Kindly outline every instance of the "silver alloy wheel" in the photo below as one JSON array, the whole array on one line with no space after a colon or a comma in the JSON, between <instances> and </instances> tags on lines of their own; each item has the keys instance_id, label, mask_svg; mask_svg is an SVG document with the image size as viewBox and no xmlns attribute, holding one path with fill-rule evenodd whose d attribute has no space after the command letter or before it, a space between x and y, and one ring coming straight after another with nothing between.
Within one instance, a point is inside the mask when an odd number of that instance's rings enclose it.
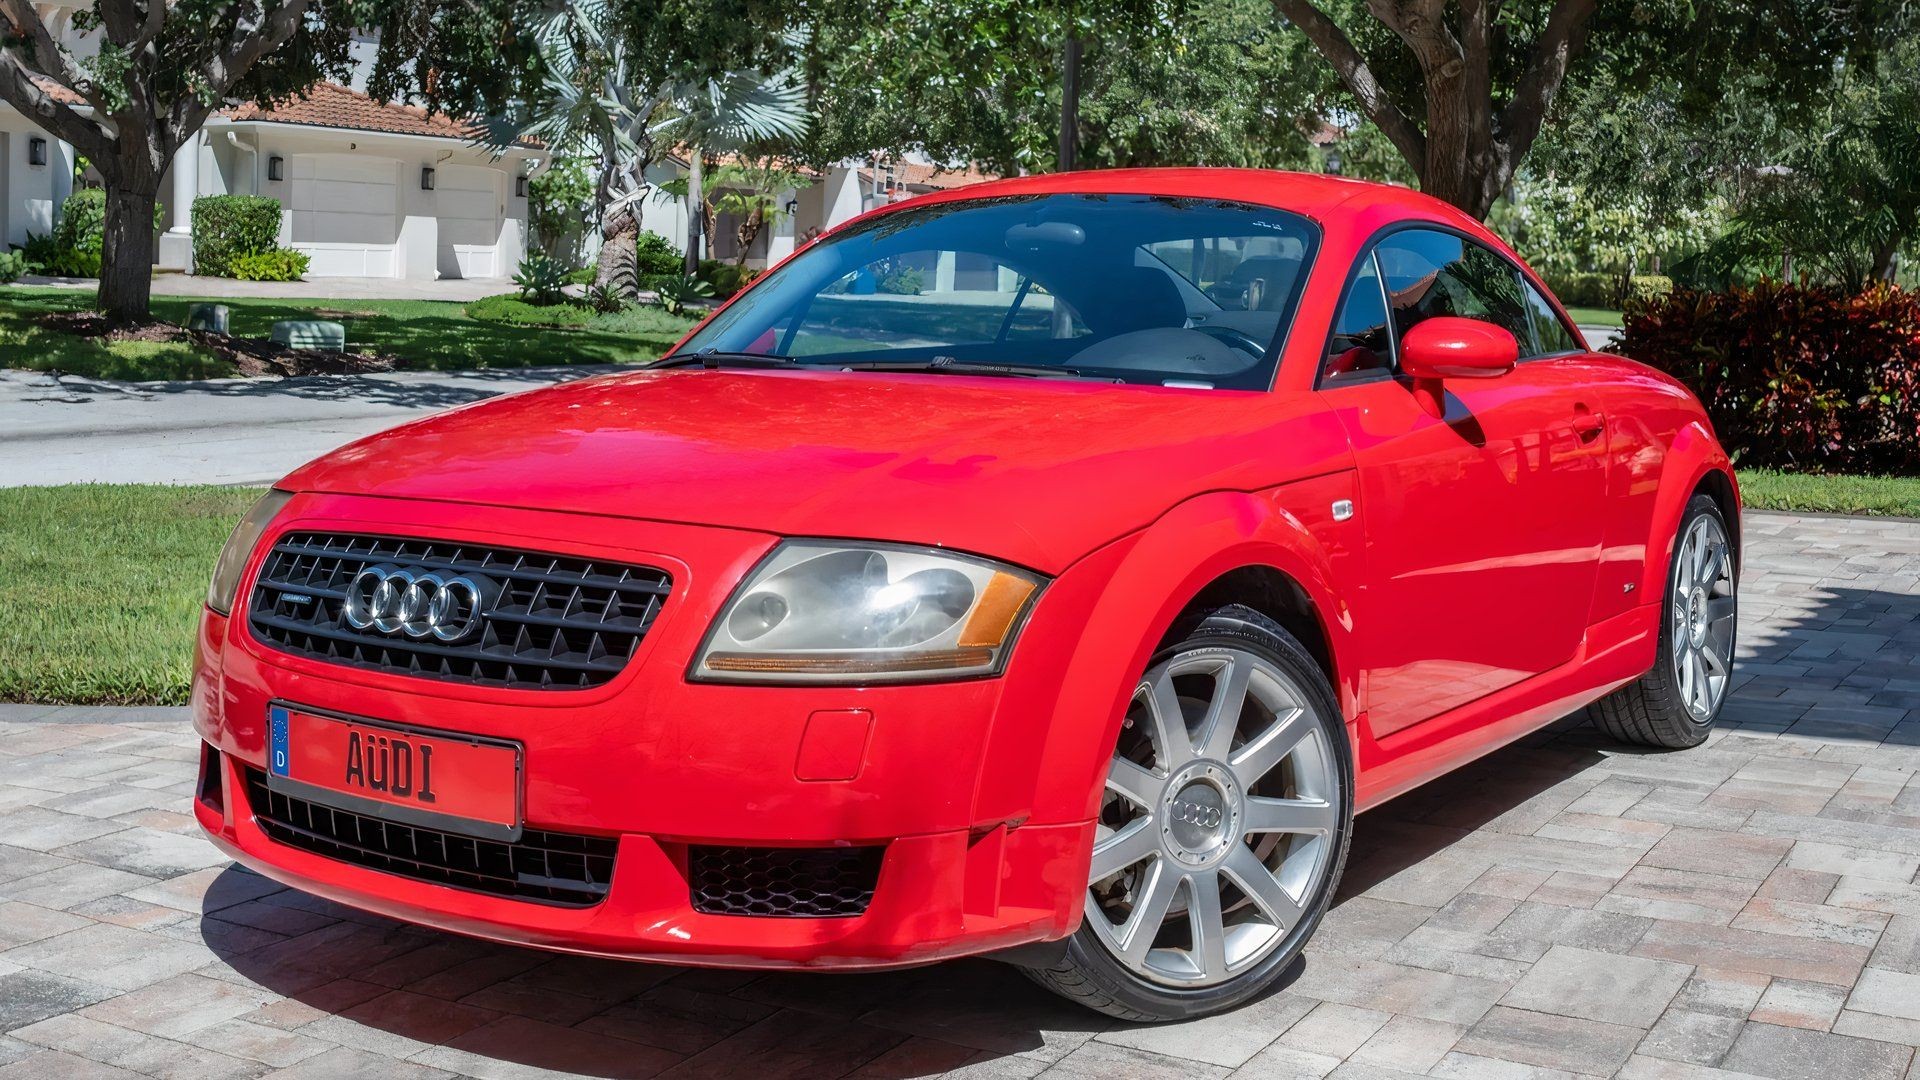
<instances>
[{"instance_id":1,"label":"silver alloy wheel","mask_svg":"<svg viewBox=\"0 0 1920 1080\"><path fill-rule=\"evenodd\" d=\"M1129 970L1154 982L1188 989L1215 986L1241 974L1272 953L1304 916L1331 863L1339 808L1339 773L1322 727L1309 712L1310 696L1274 664L1246 650L1203 646L1176 654L1149 670L1136 690L1121 743L1113 760L1093 850L1086 917L1110 953Z\"/></svg>"},{"instance_id":2,"label":"silver alloy wheel","mask_svg":"<svg viewBox=\"0 0 1920 1080\"><path fill-rule=\"evenodd\" d=\"M1735 630L1735 587L1730 547L1724 529L1715 517L1706 514L1696 518L1681 539L1677 552L1671 606L1671 632L1675 682L1682 702L1695 723L1707 723L1715 715L1728 690Z\"/></svg>"}]
</instances>

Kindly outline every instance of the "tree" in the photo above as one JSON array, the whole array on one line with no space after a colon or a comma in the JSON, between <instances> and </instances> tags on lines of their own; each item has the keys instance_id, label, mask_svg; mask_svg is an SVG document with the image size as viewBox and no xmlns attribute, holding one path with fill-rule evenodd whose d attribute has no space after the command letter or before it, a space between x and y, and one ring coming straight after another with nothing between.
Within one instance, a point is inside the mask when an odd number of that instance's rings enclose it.
<instances>
[{"instance_id":1,"label":"tree","mask_svg":"<svg viewBox=\"0 0 1920 1080\"><path fill-rule=\"evenodd\" d=\"M775 159L747 157L703 174L700 203L704 208L705 238L710 251L715 239L715 223L720 215L729 214L735 216L736 266L743 267L753 244L766 227L783 219L788 214L779 196L784 192L807 186L812 182L806 175L785 166ZM686 199L692 188L692 174L661 186L662 194Z\"/></svg>"},{"instance_id":2,"label":"tree","mask_svg":"<svg viewBox=\"0 0 1920 1080\"><path fill-rule=\"evenodd\" d=\"M793 144L805 136L811 121L805 90L793 68L785 68L768 76L739 69L673 86L668 102L669 114L660 127L677 138L686 149L689 163L688 191L707 191L703 174L709 153L740 152L750 145L776 143ZM710 209L704 197L689 199L686 273L696 273L702 253L698 241L710 234Z\"/></svg>"},{"instance_id":3,"label":"tree","mask_svg":"<svg viewBox=\"0 0 1920 1080\"><path fill-rule=\"evenodd\" d=\"M704 134L758 131L763 95L748 70L727 68L729 60L747 65L779 54L789 39L779 31L785 15L747 0L695 3L687 0L633 9L610 0L570 0L538 26L533 71L514 101L488 115L484 140L501 147L523 137L535 137L559 153L583 155L594 163L594 216L602 238L595 284L613 289L632 277L638 230L637 203L649 191L645 171L658 160L664 141ZM783 86L775 96L790 105L793 97Z\"/></svg>"},{"instance_id":4,"label":"tree","mask_svg":"<svg viewBox=\"0 0 1920 1080\"><path fill-rule=\"evenodd\" d=\"M0 20L8 31L0 55L0 98L76 149L102 177L107 194L99 306L111 320L136 322L148 320L155 212L160 182L175 152L196 134L212 111L236 99L270 105L323 79L345 79L352 67L349 49L355 27L388 27L413 56L461 55L464 63L443 65L440 90L460 100L475 95L479 80L496 79L513 65L500 62L511 35L480 36L474 20L505 26L505 17L479 1L466 7L467 15L432 21L414 18L401 3L376 0L97 0L74 13L74 28L97 33L98 49L92 55L80 56L52 34L32 0L0 0ZM375 79L385 91L408 84L408 63L389 48Z\"/></svg>"},{"instance_id":5,"label":"tree","mask_svg":"<svg viewBox=\"0 0 1920 1080\"><path fill-rule=\"evenodd\" d=\"M1388 138L1417 175L1423 190L1477 217L1485 217L1533 148L1566 84L1606 71L1630 85L1665 75L1687 82L1684 108L1711 109L1729 78L1763 77L1785 104L1805 100L1837 61L1867 46L1882 10L1872 2L1836 8L1816 0L1658 0L1601 8L1595 0L1544 0L1506 5L1487 0L1273 0L1273 9L1305 34L1341 80L1359 110Z\"/></svg>"}]
</instances>

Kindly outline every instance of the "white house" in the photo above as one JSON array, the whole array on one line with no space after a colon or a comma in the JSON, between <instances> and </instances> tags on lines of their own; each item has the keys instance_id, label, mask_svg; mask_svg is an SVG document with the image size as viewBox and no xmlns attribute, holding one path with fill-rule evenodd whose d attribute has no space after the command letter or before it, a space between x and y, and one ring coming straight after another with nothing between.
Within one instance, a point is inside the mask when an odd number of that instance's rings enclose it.
<instances>
[{"instance_id":1,"label":"white house","mask_svg":"<svg viewBox=\"0 0 1920 1080\"><path fill-rule=\"evenodd\" d=\"M364 276L420 279L510 276L526 249L526 180L547 162L547 152L533 146L517 146L496 157L473 144L473 130L444 116L429 116L421 108L371 99L352 87L323 83L269 110L247 104L217 112L176 156L161 184L167 226L160 238L158 261L163 268L188 269L191 263L191 204L196 197L219 194L266 195L283 204L282 244L310 254L309 276ZM29 233L46 234L73 185L75 152L4 103L0 103L0 243L22 245ZM78 56L93 52L93 38L72 28L72 0L35 5L43 23ZM353 46L361 64L352 82L363 85L374 42L365 37ZM47 86L79 111L87 110L84 100Z\"/></svg>"}]
</instances>

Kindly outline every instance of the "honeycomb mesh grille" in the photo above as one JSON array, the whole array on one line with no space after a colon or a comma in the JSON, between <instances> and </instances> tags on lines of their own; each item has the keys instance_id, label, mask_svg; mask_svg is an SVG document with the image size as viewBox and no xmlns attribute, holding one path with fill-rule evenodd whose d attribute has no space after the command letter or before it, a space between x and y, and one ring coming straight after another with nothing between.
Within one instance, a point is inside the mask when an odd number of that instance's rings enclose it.
<instances>
[{"instance_id":1,"label":"honeycomb mesh grille","mask_svg":"<svg viewBox=\"0 0 1920 1080\"><path fill-rule=\"evenodd\" d=\"M785 917L849 917L864 914L873 899L884 847L784 848L696 846L689 847L689 872L693 909L708 914Z\"/></svg>"},{"instance_id":2,"label":"honeycomb mesh grille","mask_svg":"<svg viewBox=\"0 0 1920 1080\"><path fill-rule=\"evenodd\" d=\"M410 878L494 895L571 907L591 906L605 899L610 886L617 840L525 829L519 842L504 843L398 823L326 806L269 789L263 771L246 767L244 771L249 806L258 825L274 841L334 859Z\"/></svg>"},{"instance_id":3,"label":"honeycomb mesh grille","mask_svg":"<svg viewBox=\"0 0 1920 1080\"><path fill-rule=\"evenodd\" d=\"M621 672L652 624L670 590L670 576L655 568L453 542L342 534L293 533L277 541L264 562L250 601L249 621L254 637L279 650L325 661L403 675L504 688L543 690L583 689L605 684ZM348 586L363 568L385 564L459 575L479 575L499 585L499 596L485 612L481 628L470 642L455 644L352 628L343 616Z\"/></svg>"}]
</instances>

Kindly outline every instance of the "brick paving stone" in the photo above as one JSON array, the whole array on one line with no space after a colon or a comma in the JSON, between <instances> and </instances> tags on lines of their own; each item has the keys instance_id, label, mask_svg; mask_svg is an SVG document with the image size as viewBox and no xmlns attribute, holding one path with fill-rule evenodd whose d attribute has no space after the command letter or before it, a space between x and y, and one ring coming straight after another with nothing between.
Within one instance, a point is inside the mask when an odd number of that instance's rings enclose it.
<instances>
[{"instance_id":1,"label":"brick paving stone","mask_svg":"<svg viewBox=\"0 0 1920 1080\"><path fill-rule=\"evenodd\" d=\"M1725 1068L1779 1080L1835 1080L1841 1076L1853 1080L1899 1080L1904 1077L1913 1054L1912 1048L1889 1043L1758 1023L1748 1023L1721 1063Z\"/></svg>"},{"instance_id":2,"label":"brick paving stone","mask_svg":"<svg viewBox=\"0 0 1920 1080\"><path fill-rule=\"evenodd\" d=\"M561 957L429 932L300 893L226 863L199 836L188 811L197 746L183 709L0 708L0 1080L24 1076L407 1078L593 1075L906 1077L1156 1076L1549 1078L1614 1074L1639 1080L1920 1078L1920 604L1920 524L1750 516L1737 682L1720 730L1693 751L1654 754L1615 745L1573 716L1361 818L1344 886L1290 985L1229 1015L1161 1026L1112 1022L1049 996L1005 966L975 960L887 974L835 976L700 970Z\"/></svg>"},{"instance_id":3,"label":"brick paving stone","mask_svg":"<svg viewBox=\"0 0 1920 1080\"><path fill-rule=\"evenodd\" d=\"M1846 988L1822 984L1779 979L1772 982L1749 1018L1756 1022L1822 1031L1830 1030L1847 999Z\"/></svg>"},{"instance_id":4,"label":"brick paving stone","mask_svg":"<svg viewBox=\"0 0 1920 1080\"><path fill-rule=\"evenodd\" d=\"M1688 966L1656 960L1591 951L1556 945L1500 1000L1504 1006L1641 1028L1651 1027L1686 982L1690 974Z\"/></svg>"}]
</instances>

